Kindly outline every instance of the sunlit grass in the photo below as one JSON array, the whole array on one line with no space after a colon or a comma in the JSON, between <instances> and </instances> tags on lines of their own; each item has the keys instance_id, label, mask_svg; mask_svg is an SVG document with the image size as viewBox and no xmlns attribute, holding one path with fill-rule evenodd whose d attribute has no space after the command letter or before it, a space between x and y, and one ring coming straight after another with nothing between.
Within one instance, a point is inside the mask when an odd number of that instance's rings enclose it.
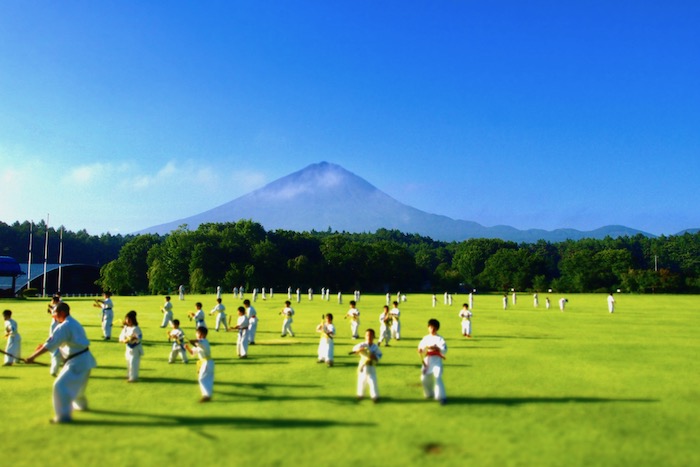
<instances>
[{"instance_id":1,"label":"sunlit grass","mask_svg":"<svg viewBox=\"0 0 700 467\"><path fill-rule=\"evenodd\" d=\"M455 297L454 305L431 307L430 295L410 295L402 307L403 339L386 348L378 369L381 403L354 402L357 357L347 355L353 344L348 321L342 320L348 305L304 299L295 306L294 337L280 338L284 294L255 304L260 320L258 336L247 361L236 358L234 333L213 332L213 317L208 319L216 369L214 401L200 405L194 365L167 364L169 345L160 326L162 297L114 297L116 319L135 308L146 340L139 384L127 384L123 345L100 340L99 312L88 298L68 299L75 317L86 327L98 363L87 389L91 412L77 413L73 425L50 426L52 380L46 367L20 365L0 370L5 408L1 426L15 465L151 465L193 463L216 465L400 465L405 464L474 465L698 465L700 460L695 441L700 431L698 340L700 301L696 296L617 296L617 313L608 314L604 295L570 295L567 310L535 308L527 295L520 294L517 305L503 312L499 295L476 296L473 340L460 336L459 308L465 297ZM439 318L449 349L445 366L445 380L449 402L445 407L423 400L416 347L430 317ZM49 323L45 300L2 301L0 307L12 309L21 331L25 356L46 337ZM336 367L315 364L319 335L314 331L323 312L336 315ZM200 300L208 312L215 304L213 295L174 299L176 316L191 339L195 335L186 314ZM358 306L362 313L362 328L377 327L384 296L364 295ZM229 314L241 303L230 296L223 298Z\"/></svg>"}]
</instances>

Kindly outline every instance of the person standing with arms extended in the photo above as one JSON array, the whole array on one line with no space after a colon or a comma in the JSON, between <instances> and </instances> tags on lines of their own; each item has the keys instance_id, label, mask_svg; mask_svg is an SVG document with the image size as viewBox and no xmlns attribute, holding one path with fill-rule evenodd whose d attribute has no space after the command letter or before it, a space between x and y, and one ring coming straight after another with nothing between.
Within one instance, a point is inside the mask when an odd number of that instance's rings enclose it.
<instances>
[{"instance_id":1,"label":"person standing with arms extended","mask_svg":"<svg viewBox=\"0 0 700 467\"><path fill-rule=\"evenodd\" d=\"M54 382L53 389L53 401L55 416L50 422L54 423L68 423L72 421L72 410L87 410L88 405L85 393L91 370L98 365L89 349L90 342L86 336L85 330L79 322L72 318L69 305L64 302L60 302L52 313L59 323L47 340L36 349L34 353L26 359L26 363L32 363L36 358L44 353L59 349L65 362L64 366Z\"/></svg>"}]
</instances>

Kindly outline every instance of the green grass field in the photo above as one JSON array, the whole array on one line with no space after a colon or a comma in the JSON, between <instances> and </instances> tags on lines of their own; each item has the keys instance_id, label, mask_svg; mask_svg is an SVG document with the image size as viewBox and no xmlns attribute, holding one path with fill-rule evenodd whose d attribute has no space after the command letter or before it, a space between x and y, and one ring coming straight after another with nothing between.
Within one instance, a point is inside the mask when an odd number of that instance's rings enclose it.
<instances>
[{"instance_id":1,"label":"green grass field","mask_svg":"<svg viewBox=\"0 0 700 467\"><path fill-rule=\"evenodd\" d=\"M169 345L160 325L162 297L114 297L116 319L135 308L146 340L140 383L127 385L123 344L100 340L99 310L92 307L92 298L67 299L73 314L86 328L97 363L87 390L91 411L75 414L75 424L52 426L51 379L46 366L22 365L0 368L4 411L0 424L5 455L13 465L269 465L570 465L700 465L697 439L700 434L700 296L639 296L618 294L616 314L608 314L605 294L570 295L566 313L554 308L559 296L551 294L553 308L534 308L530 297L521 293L517 305L503 312L499 295L475 296L473 339L461 337L458 312L465 296L456 296L453 306L431 306L430 295L410 295L402 307L402 339L386 348L377 372L382 402L354 401L357 357L346 355L353 345L348 322L342 319L348 305L303 298L295 307L294 338L280 338L281 318L278 314L287 296L279 294L255 304L260 320L256 341L247 360L236 359L235 333L213 332L213 317L208 317L216 375L213 402L200 405L194 364L167 364ZM445 381L449 403L444 406L423 399L417 345L431 316L440 320L449 349L445 366ZM0 307L12 309L19 324L24 356L46 338L50 320L44 300L0 300ZM315 364L318 335L314 330L323 312L336 315L336 367ZM185 316L201 300L206 311L214 307L214 296L189 296L183 302L174 297L174 310L189 338L195 338L192 325ZM357 306L362 313L361 329L378 328L378 318L385 297L365 295ZM223 298L230 316L241 303L229 295Z\"/></svg>"}]
</instances>

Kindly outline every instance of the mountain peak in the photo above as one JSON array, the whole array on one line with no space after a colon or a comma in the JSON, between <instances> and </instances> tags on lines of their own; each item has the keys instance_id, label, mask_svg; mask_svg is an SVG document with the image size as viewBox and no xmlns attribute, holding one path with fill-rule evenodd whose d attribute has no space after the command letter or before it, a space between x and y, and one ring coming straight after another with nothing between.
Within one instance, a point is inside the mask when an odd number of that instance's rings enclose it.
<instances>
[{"instance_id":1,"label":"mountain peak","mask_svg":"<svg viewBox=\"0 0 700 467\"><path fill-rule=\"evenodd\" d=\"M269 183L263 187L222 205L196 215L146 229L137 233L152 233L165 234L186 223L190 229L196 229L201 223L219 223L250 219L261 224L268 230L282 229L297 231L324 231L328 229L350 232L373 232L381 228L400 230L405 233L413 233L445 241L464 240L470 238L495 238L523 242L533 242L539 240L560 241L587 237L602 238L606 236L634 235L643 232L619 226L612 228L602 228L589 232L582 232L571 229L559 229L551 232L534 229L522 231L508 226L485 227L475 222L451 219L445 216L431 214L403 204L383 192L359 176L336 164L323 161L308 166L298 171Z\"/></svg>"}]
</instances>

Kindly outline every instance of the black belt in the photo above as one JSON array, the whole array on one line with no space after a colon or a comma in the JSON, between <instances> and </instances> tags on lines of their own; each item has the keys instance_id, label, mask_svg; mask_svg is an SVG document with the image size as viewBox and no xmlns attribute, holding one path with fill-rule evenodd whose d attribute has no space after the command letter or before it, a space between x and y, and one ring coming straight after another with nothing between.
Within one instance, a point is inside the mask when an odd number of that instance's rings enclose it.
<instances>
[{"instance_id":1,"label":"black belt","mask_svg":"<svg viewBox=\"0 0 700 467\"><path fill-rule=\"evenodd\" d=\"M70 355L66 358L66 362L73 358L89 351L89 347L88 347L84 349L71 355Z\"/></svg>"}]
</instances>

